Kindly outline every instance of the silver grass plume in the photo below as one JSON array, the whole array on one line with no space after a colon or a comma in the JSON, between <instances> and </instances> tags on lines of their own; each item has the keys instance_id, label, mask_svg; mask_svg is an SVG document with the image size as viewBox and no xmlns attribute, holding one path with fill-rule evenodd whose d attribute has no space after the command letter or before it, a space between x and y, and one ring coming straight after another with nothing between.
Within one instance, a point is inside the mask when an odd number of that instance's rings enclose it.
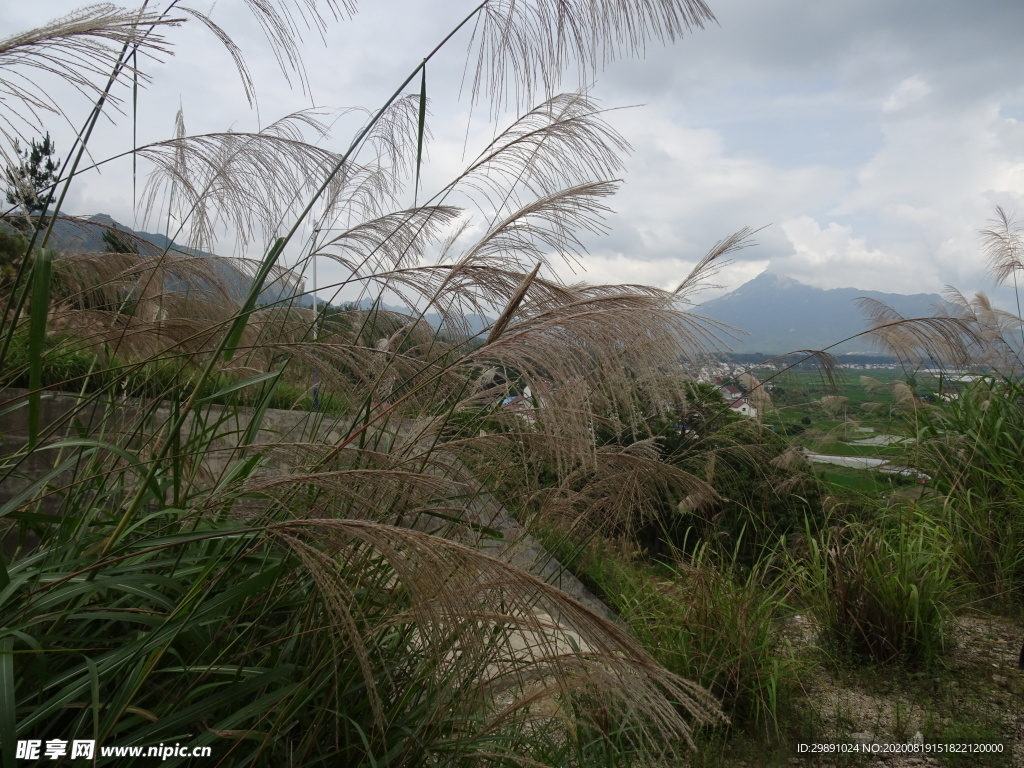
<instances>
[{"instance_id":1,"label":"silver grass plume","mask_svg":"<svg viewBox=\"0 0 1024 768\"><path fill-rule=\"evenodd\" d=\"M643 0L627 2L623 0L540 0L531 3L519 0L487 0L482 6L482 17L478 17L471 46L476 51L475 64L471 64L471 91L474 97L487 96L495 106L510 104L519 107L539 94L546 96L558 91L563 71L571 64L579 68L581 85L586 83L607 63L622 56L643 53L649 41L672 42L694 28L703 28L705 23L714 21L714 16L702 0Z\"/></svg>"},{"instance_id":2,"label":"silver grass plume","mask_svg":"<svg viewBox=\"0 0 1024 768\"><path fill-rule=\"evenodd\" d=\"M70 85L91 101L103 94L103 85L111 71L119 71L122 79L138 75L145 82L145 75L119 61L124 47L133 47L147 57L159 57L171 51L163 33L165 29L178 25L183 19L150 12L123 9L108 3L85 7L41 27L0 40L0 135L11 142L18 138L25 139L25 129L35 134L41 130L47 115L68 116L64 108L48 96L47 77L54 77ZM11 160L1 146L4 160ZM111 94L108 100L116 100L116 94Z\"/></svg>"}]
</instances>

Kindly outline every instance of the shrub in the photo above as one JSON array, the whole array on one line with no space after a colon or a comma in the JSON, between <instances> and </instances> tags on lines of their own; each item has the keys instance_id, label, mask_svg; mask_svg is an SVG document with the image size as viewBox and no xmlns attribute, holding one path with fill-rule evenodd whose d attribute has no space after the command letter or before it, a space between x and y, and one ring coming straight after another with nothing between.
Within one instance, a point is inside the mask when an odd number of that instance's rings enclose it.
<instances>
[{"instance_id":1,"label":"shrub","mask_svg":"<svg viewBox=\"0 0 1024 768\"><path fill-rule=\"evenodd\" d=\"M583 548L573 548L568 537L549 530L542 537L582 579L606 599L654 657L675 673L699 682L721 699L735 726L776 730L783 701L796 690L796 671L791 661L780 655L776 624L784 610L788 586L762 567L752 571L715 561L708 546L698 547L692 559L656 564L646 563L634 552L597 540Z\"/></svg>"},{"instance_id":2,"label":"shrub","mask_svg":"<svg viewBox=\"0 0 1024 768\"><path fill-rule=\"evenodd\" d=\"M783 437L749 419L740 419L709 435L680 458L680 464L711 485L718 497L683 503L676 524L674 542L680 546L688 536L690 547L698 540L718 549L721 555L735 558L745 567L753 567L764 557L772 554L780 537L799 529L802 524L820 505L819 485L802 454L790 446Z\"/></svg>"},{"instance_id":3,"label":"shrub","mask_svg":"<svg viewBox=\"0 0 1024 768\"><path fill-rule=\"evenodd\" d=\"M947 646L947 624L959 591L953 573L952 545L947 531L932 520L911 511L903 518L882 518L866 523L846 523L806 535L806 551L802 559L790 561L790 570L799 575L800 593L826 636L841 652L883 663L928 664L936 660Z\"/></svg>"},{"instance_id":4,"label":"shrub","mask_svg":"<svg viewBox=\"0 0 1024 768\"><path fill-rule=\"evenodd\" d=\"M1024 462L1020 437L1024 428L1024 384L1009 378L984 380L963 388L959 398L949 400L924 412L920 419L916 442L908 451L909 461L931 476L930 486L938 493L931 503L936 515L950 531L959 569L977 588L982 596L994 597L1013 606L1013 596L1024 584L1024 516L1020 512L1024 497Z\"/></svg>"}]
</instances>

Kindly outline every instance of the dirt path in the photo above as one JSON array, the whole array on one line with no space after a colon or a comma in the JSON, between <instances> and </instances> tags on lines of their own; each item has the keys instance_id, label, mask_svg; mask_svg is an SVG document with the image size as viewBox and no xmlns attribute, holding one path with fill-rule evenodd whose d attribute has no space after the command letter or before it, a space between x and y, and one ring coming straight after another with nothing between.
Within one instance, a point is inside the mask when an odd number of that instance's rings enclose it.
<instances>
[{"instance_id":1,"label":"dirt path","mask_svg":"<svg viewBox=\"0 0 1024 768\"><path fill-rule=\"evenodd\" d=\"M1018 666L1022 627L1009 619L975 615L960 616L952 635L953 646L942 668L916 673L888 672L884 669L837 671L822 664L805 684L809 705L819 718L820 738L872 749L872 744L917 743L923 750L929 745L970 742L1002 744L1003 754L908 754L880 756L862 753L827 757L793 756L791 764L806 766L862 766L896 768L955 766L1024 766L1024 673ZM802 618L791 630L796 637L813 638L813 630Z\"/></svg>"}]
</instances>

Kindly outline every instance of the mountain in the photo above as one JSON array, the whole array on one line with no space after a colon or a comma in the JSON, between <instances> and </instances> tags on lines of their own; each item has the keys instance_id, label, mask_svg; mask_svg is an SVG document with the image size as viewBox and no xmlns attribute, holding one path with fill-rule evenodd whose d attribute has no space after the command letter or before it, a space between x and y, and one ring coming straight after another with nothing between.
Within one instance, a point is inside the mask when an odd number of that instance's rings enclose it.
<instances>
[{"instance_id":1,"label":"mountain","mask_svg":"<svg viewBox=\"0 0 1024 768\"><path fill-rule=\"evenodd\" d=\"M108 231L123 232L129 236L129 240L139 251L148 255L159 255L165 248L197 257L210 257L214 255L181 246L163 235L133 230L117 222L108 214L96 214L91 216L78 218L60 217L55 224L51 240L56 249L77 252L103 252L107 248L103 236Z\"/></svg>"},{"instance_id":2,"label":"mountain","mask_svg":"<svg viewBox=\"0 0 1024 768\"><path fill-rule=\"evenodd\" d=\"M51 239L52 246L58 250L73 252L104 252L107 246L103 235L112 231L143 255L157 257L167 250L207 261L217 275L217 281L235 301L242 301L252 285L252 276L230 259L223 259L213 254L179 245L165 235L133 230L117 222L108 215L103 213L81 218L62 217L57 219ZM268 284L259 296L258 304L270 304L285 301L292 295L301 292L301 283L297 275ZM293 300L300 306L312 307L312 297L301 296ZM165 290L180 290L181 286L170 279L165 284Z\"/></svg>"},{"instance_id":3,"label":"mountain","mask_svg":"<svg viewBox=\"0 0 1024 768\"><path fill-rule=\"evenodd\" d=\"M906 317L921 317L935 315L934 307L943 303L938 294L895 294L849 288L821 289L806 285L785 276L765 272L730 293L704 303L694 309L694 313L726 323L749 333L736 341L727 341L734 351L778 354L797 349L821 349L862 332L867 328L868 321L855 300L865 297L884 302ZM880 348L865 336L844 343L829 350L837 354L860 353L878 353Z\"/></svg>"},{"instance_id":4,"label":"mountain","mask_svg":"<svg viewBox=\"0 0 1024 768\"><path fill-rule=\"evenodd\" d=\"M368 310L376 306L383 310L413 317L417 317L418 313L404 306L390 305L386 303L377 303L370 299L366 298L349 305L362 310ZM478 313L472 313L464 316L466 327L472 335L478 335L493 324L494 318ZM435 328L441 328L443 324L441 315L436 312L428 312L423 316L423 320ZM322 305L324 303L318 299ZM343 306L347 302L342 302Z\"/></svg>"},{"instance_id":5,"label":"mountain","mask_svg":"<svg viewBox=\"0 0 1024 768\"><path fill-rule=\"evenodd\" d=\"M135 248L144 255L157 257L167 249L199 259L207 259L218 274L220 284L225 286L233 299L240 301L246 296L252 279L231 260L221 258L213 254L181 246L164 235L134 230L117 222L108 215L103 213L83 218L59 218L55 225L51 241L55 249L74 252L105 252L104 234L108 232L123 233ZM301 292L301 284L296 275L293 280L269 286L260 293L259 304L276 303L287 299L290 292ZM464 318L471 333L477 334L492 324L494 319L481 314L470 314ZM380 308L401 314L416 316L414 312L406 307L383 304ZM434 327L442 326L442 319L437 312L429 312L422 318ZM300 306L313 307L312 295L302 295L293 300ZM362 309L368 309L375 305L371 299L363 299L355 305ZM169 281L166 285L166 290L178 290L179 286ZM317 304L323 307L324 302L318 298Z\"/></svg>"}]
</instances>

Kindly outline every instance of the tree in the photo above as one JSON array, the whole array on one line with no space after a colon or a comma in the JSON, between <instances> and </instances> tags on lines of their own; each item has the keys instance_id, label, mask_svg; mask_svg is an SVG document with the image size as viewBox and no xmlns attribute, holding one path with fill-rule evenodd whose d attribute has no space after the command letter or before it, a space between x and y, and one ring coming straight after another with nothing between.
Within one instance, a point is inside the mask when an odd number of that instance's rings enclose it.
<instances>
[{"instance_id":1,"label":"tree","mask_svg":"<svg viewBox=\"0 0 1024 768\"><path fill-rule=\"evenodd\" d=\"M26 243L17 233L4 228L0 228L0 296L6 296L14 282L20 264L26 250Z\"/></svg>"},{"instance_id":2,"label":"tree","mask_svg":"<svg viewBox=\"0 0 1024 768\"><path fill-rule=\"evenodd\" d=\"M55 146L48 132L40 143L33 139L28 148L22 148L18 142L14 141L14 151L20 160L18 164L9 166L4 173L7 185L6 199L9 204L19 206L26 215L40 214L45 213L49 199L49 191L58 178L57 171L60 160L54 157Z\"/></svg>"},{"instance_id":3,"label":"tree","mask_svg":"<svg viewBox=\"0 0 1024 768\"><path fill-rule=\"evenodd\" d=\"M105 245L105 252L110 253L122 253L139 254L138 247L129 236L120 234L118 229L115 227L112 229L104 229L102 237Z\"/></svg>"}]
</instances>

